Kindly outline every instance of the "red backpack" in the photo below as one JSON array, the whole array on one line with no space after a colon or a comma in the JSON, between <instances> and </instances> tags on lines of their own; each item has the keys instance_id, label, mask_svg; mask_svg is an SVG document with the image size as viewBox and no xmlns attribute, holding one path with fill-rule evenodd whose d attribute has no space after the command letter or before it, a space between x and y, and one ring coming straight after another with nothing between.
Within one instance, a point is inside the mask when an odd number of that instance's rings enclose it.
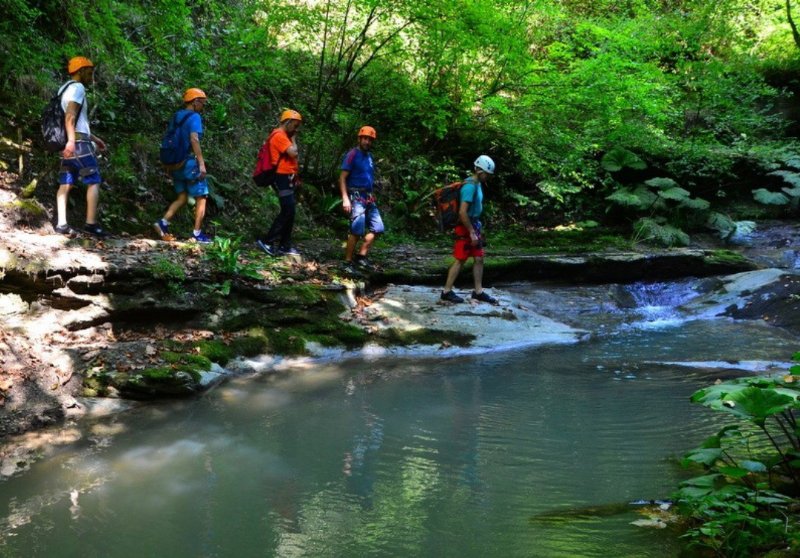
<instances>
[{"instance_id":1,"label":"red backpack","mask_svg":"<svg viewBox=\"0 0 800 558\"><path fill-rule=\"evenodd\" d=\"M269 143L274 134L280 130L276 129L270 133L268 137L259 149L255 168L252 174L252 177L257 186L262 187L270 186L274 184L277 167L282 154L279 157L277 162L273 165L271 160Z\"/></svg>"}]
</instances>

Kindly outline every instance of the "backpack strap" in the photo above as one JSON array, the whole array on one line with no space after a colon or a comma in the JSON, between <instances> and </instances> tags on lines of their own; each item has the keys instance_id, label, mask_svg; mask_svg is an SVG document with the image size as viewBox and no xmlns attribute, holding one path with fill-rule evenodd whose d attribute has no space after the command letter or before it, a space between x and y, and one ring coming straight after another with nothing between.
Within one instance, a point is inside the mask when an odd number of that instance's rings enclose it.
<instances>
[{"instance_id":1,"label":"backpack strap","mask_svg":"<svg viewBox=\"0 0 800 558\"><path fill-rule=\"evenodd\" d=\"M270 141L272 140L273 136L277 134L280 130L280 128L276 128L271 131L266 141L268 151L270 146ZM280 152L277 159L273 166L276 172L282 158L284 157L284 152Z\"/></svg>"},{"instance_id":2,"label":"backpack strap","mask_svg":"<svg viewBox=\"0 0 800 558\"><path fill-rule=\"evenodd\" d=\"M177 122L177 111L174 115L172 121L172 129L174 130L182 127L185 122L194 114L197 114L192 111L185 115Z\"/></svg>"},{"instance_id":3,"label":"backpack strap","mask_svg":"<svg viewBox=\"0 0 800 558\"><path fill-rule=\"evenodd\" d=\"M65 84L64 84L58 92L59 103L63 97L63 95L66 91L69 86L78 82L74 80L70 80ZM79 106L78 114L76 118L76 122L80 118L84 105L83 101Z\"/></svg>"}]
</instances>

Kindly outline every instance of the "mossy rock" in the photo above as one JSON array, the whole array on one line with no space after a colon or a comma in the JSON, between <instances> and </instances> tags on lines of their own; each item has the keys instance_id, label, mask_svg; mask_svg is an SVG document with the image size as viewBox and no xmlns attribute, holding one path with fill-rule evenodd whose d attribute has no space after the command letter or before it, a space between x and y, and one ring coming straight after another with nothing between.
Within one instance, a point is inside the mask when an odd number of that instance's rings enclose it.
<instances>
[{"instance_id":1,"label":"mossy rock","mask_svg":"<svg viewBox=\"0 0 800 558\"><path fill-rule=\"evenodd\" d=\"M412 330L402 330L394 328L389 328L379 331L376 338L380 344L386 346L436 345L447 344L462 347L468 347L476 339L475 335L453 331L430 329L423 328Z\"/></svg>"}]
</instances>

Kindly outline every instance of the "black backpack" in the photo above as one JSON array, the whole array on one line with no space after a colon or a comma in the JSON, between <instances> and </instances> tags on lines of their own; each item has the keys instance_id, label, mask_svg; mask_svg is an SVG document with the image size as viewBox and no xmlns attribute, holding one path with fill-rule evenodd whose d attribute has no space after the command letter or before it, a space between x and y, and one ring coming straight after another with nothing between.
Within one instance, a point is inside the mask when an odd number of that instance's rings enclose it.
<instances>
[{"instance_id":1,"label":"black backpack","mask_svg":"<svg viewBox=\"0 0 800 558\"><path fill-rule=\"evenodd\" d=\"M189 155L190 148L188 142L184 141L180 132L184 123L193 115L198 113L190 111L177 121L177 112L173 117L162 139L159 157L160 162L166 167L172 169L176 169L182 167Z\"/></svg>"},{"instance_id":2,"label":"black backpack","mask_svg":"<svg viewBox=\"0 0 800 558\"><path fill-rule=\"evenodd\" d=\"M41 122L41 126L45 149L49 152L57 152L61 151L65 148L67 141L67 135L65 127L65 113L62 107L62 97L67 88L72 84L77 82L73 81L69 81L54 95L46 106L42 113ZM81 103L78 113L78 119L83 109L83 103Z\"/></svg>"}]
</instances>

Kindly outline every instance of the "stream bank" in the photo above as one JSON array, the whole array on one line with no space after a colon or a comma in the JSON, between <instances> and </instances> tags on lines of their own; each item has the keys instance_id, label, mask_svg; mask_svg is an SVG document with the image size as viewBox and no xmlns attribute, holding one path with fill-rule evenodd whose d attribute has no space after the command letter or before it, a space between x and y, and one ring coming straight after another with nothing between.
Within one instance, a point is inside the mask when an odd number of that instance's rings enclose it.
<instances>
[{"instance_id":1,"label":"stream bank","mask_svg":"<svg viewBox=\"0 0 800 558\"><path fill-rule=\"evenodd\" d=\"M483 314L482 321L457 319L459 310L437 304L438 285L442 283L449 259L448 250L403 245L380 249L382 268L366 277L346 276L331 255L340 252L337 241L310 241L303 245L304 259L272 260L239 245L201 246L124 236L101 241L91 238L68 239L51 233L48 228L24 229L7 210L0 224L4 241L0 251L0 437L18 434L87 413L86 395L146 399L196 395L225 377L227 364L263 354L291 357L369 353L382 355L402 346L456 352L483 346L573 342L584 334L560 322L559 315L545 316L515 303L506 293L495 291L505 303L500 308L468 306L468 314ZM515 281L542 281L612 283L721 275L755 269L758 265L738 252L710 245L696 248L582 255L531 254L519 249L497 250L487 259L485 282L488 286ZM501 341L486 334L499 329L513 333ZM393 284L405 285L399 298ZM469 282L469 270L464 270L462 282ZM795 328L788 319L777 324ZM793 282L783 297L795 292ZM401 311L388 319L392 307Z\"/></svg>"}]
</instances>

